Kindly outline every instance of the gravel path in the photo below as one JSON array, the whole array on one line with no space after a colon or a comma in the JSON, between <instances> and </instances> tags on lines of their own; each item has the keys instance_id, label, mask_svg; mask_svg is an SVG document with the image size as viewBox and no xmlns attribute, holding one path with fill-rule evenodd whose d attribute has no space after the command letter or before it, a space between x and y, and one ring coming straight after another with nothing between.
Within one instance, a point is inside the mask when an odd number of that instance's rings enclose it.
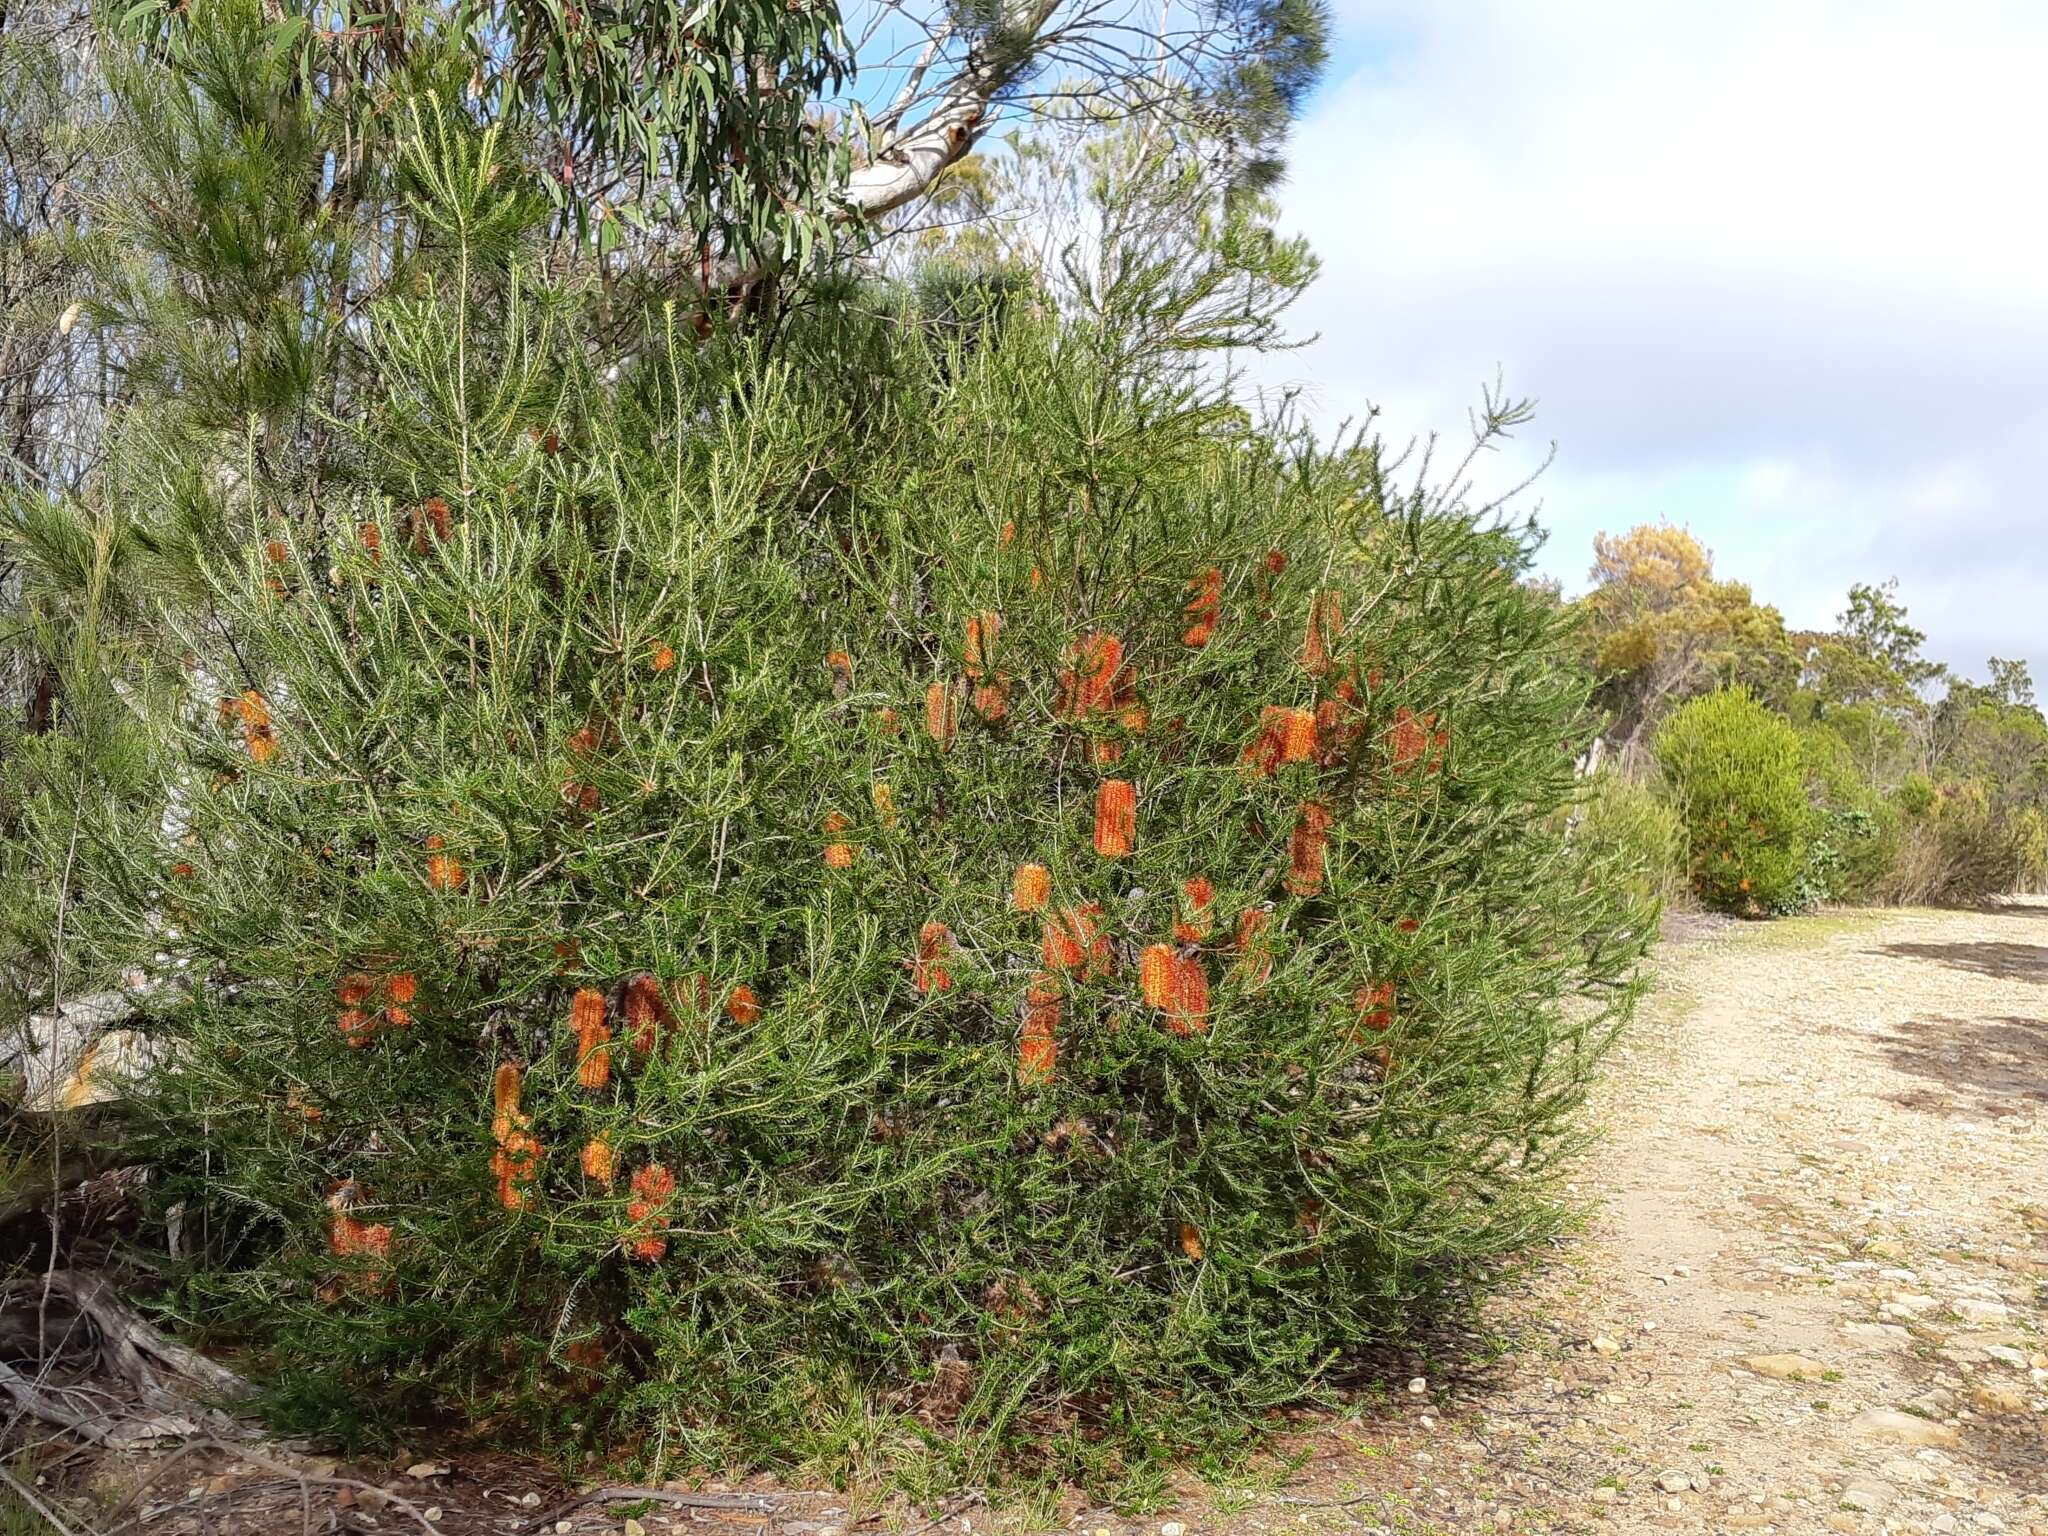
<instances>
[{"instance_id":1,"label":"gravel path","mask_svg":"<svg viewBox=\"0 0 2048 1536\"><path fill-rule=\"evenodd\" d=\"M1487 1329L1501 1362L1475 1377L1469 1340L1396 1402L1303 1444L1310 1465L1294 1491L1368 1494L1358 1505L1308 1510L1285 1523L1355 1531L2020 1532L2048 1536L2048 902L1977 912L1862 913L1694 931L1663 948L1660 990L1597 1094L1608 1138L1586 1158L1580 1191L1601 1199L1592 1223L1529 1287L1492 1307ZM1190 1529L1278 1525L1271 1504L1228 1522L1183 1516Z\"/></svg>"}]
</instances>

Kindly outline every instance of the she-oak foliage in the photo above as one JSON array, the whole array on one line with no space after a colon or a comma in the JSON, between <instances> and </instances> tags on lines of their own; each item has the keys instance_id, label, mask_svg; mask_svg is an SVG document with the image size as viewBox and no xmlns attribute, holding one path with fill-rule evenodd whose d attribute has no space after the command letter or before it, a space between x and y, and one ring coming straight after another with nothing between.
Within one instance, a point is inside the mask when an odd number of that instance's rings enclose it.
<instances>
[{"instance_id":1,"label":"she-oak foliage","mask_svg":"<svg viewBox=\"0 0 2048 1536\"><path fill-rule=\"evenodd\" d=\"M84 853L106 898L78 917L103 960L154 950L187 979L154 1027L174 1049L133 1117L163 1198L206 1213L210 1241L178 1278L170 1304L190 1325L244 1345L288 1416L333 1431L368 1409L513 1426L526 1446L595 1447L667 1472L738 1462L856 1471L922 1437L962 1476L1073 1474L1114 1482L1320 1388L1348 1353L1458 1293L1551 1228L1550 1182L1591 1069L1632 999L1643 921L1583 878L1550 828L1589 723L1558 612L1527 584L1529 533L1390 482L1369 444L1324 451L1228 408L1183 366L1188 316L1160 267L1087 316L1054 319L1023 300L957 336L847 305L796 322L773 352L657 318L627 366L598 366L578 330L580 297L523 276L509 242L466 246L519 191L459 132L419 149L443 275L373 313L365 413L317 480L179 473L161 525L214 529L181 542L199 598L166 611L164 661L135 682L168 814L88 824Z\"/></svg>"}]
</instances>

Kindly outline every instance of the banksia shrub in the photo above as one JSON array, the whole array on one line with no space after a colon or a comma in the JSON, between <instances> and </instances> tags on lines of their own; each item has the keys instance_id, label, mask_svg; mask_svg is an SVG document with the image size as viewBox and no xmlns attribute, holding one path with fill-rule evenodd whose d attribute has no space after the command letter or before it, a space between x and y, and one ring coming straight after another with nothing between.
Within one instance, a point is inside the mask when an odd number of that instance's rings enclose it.
<instances>
[{"instance_id":1,"label":"banksia shrub","mask_svg":"<svg viewBox=\"0 0 2048 1536\"><path fill-rule=\"evenodd\" d=\"M394 301L363 332L380 381L349 450L318 483L216 508L221 537L189 547L201 607L161 614L168 641L144 700L165 806L81 840L103 890L78 930L107 957L164 953L163 902L179 904L173 994L150 1025L175 1046L134 1119L160 1197L208 1241L176 1277L180 1314L241 1343L300 1429L460 1411L566 1455L599 1446L660 1476L737 1462L854 1471L913 1436L962 1478L1060 1473L1140 1487L1151 1458L1253 1427L1552 1228L1554 1178L1587 1077L1629 1000L1637 950L1551 830L1590 722L1559 611L1528 581L1534 536L1387 480L1370 445L1317 446L1208 403L1174 354L1028 307L941 357L912 328L796 314L767 362L655 316L630 368L597 372L567 295L544 305L480 257L469 297ZM260 691L279 750L259 762L217 701ZM374 1191L376 1239L334 1225L328 1192L349 1178ZM282 566L263 555L273 507L292 525ZM325 1289L369 1263L376 1283ZM885 1426L849 1450L846 1424Z\"/></svg>"}]
</instances>

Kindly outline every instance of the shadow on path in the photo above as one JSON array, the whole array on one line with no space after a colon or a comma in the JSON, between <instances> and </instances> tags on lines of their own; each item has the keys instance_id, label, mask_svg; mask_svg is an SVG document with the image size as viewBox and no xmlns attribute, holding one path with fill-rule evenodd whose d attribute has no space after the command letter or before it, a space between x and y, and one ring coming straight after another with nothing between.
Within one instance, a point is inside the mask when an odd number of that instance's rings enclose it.
<instances>
[{"instance_id":1,"label":"shadow on path","mask_svg":"<svg viewBox=\"0 0 2048 1536\"><path fill-rule=\"evenodd\" d=\"M1975 1113L1994 1116L2020 1112L2026 1100L2048 1102L2048 1020L2011 1016L1969 1019L1937 1016L1907 1022L1875 1043L1893 1068L1936 1086L1915 1086L1892 1096L1902 1107L1939 1112L1955 1102Z\"/></svg>"},{"instance_id":2,"label":"shadow on path","mask_svg":"<svg viewBox=\"0 0 2048 1536\"><path fill-rule=\"evenodd\" d=\"M1998 941L1968 941L1951 943L1897 942L1881 946L1877 952L1892 957L1928 960L2000 979L2040 982L2048 982L2048 946Z\"/></svg>"}]
</instances>

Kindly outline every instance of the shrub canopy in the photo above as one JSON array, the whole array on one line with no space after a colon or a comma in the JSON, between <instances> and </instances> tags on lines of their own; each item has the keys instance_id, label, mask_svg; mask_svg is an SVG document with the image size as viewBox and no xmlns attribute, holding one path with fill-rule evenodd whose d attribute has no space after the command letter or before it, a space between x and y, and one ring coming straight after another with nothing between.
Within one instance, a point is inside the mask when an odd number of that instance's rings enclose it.
<instances>
[{"instance_id":1,"label":"shrub canopy","mask_svg":"<svg viewBox=\"0 0 2048 1536\"><path fill-rule=\"evenodd\" d=\"M519 189L469 160L445 178L447 276L375 314L368 413L315 478L228 475L177 434L132 455L160 558L183 573L159 659L134 678L160 792L146 816L98 808L80 837L103 900L78 921L101 964L148 951L181 982L154 1027L175 1047L133 1126L207 1236L171 1293L182 1317L252 1349L288 1419L332 1432L374 1414L515 1411L525 1443L635 1453L655 1467L808 1461L844 1473L921 1436L963 1477L1028 1444L1030 1471L1142 1479L1160 1446L1198 1444L1317 1388L1338 1358L1470 1284L1552 1227L1551 1180L1591 1069L1632 999L1643 912L1582 880L1551 826L1590 723L1559 612L1526 580L1533 534L1387 480L1370 445L1325 450L1250 421L1182 360L1205 306L1242 304L1216 272L1261 247L1233 228L1066 321L1019 302L960 332L849 304L791 324L773 353L657 317L624 367L599 366L574 293L546 289L465 237Z\"/></svg>"}]
</instances>

